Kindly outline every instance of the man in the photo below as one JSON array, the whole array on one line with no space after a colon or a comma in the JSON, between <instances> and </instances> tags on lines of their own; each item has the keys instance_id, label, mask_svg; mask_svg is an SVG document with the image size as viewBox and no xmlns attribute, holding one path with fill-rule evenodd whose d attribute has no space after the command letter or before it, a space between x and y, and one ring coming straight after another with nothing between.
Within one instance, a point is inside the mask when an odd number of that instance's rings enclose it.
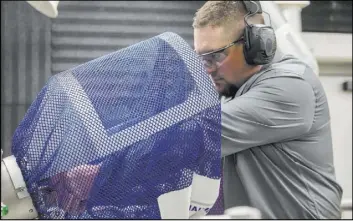
<instances>
[{"instance_id":1,"label":"man","mask_svg":"<svg viewBox=\"0 0 353 221\"><path fill-rule=\"evenodd\" d=\"M263 65L249 65L244 56L244 30L246 26L243 16L248 15L248 9L243 1L208 1L196 13L193 24L194 30L194 44L196 53L200 55L207 71L221 97L222 105L222 146L223 166L223 190L220 195L221 200L223 195L224 209L236 206L251 206L260 210L263 218L272 219L340 219L340 203L342 195L342 189L336 182L334 169L329 110L324 90L319 80L309 67L294 57L277 53L270 63ZM246 21L250 24L265 24L262 14L258 10L248 17ZM257 6L258 2L250 1Z\"/></svg>"}]
</instances>

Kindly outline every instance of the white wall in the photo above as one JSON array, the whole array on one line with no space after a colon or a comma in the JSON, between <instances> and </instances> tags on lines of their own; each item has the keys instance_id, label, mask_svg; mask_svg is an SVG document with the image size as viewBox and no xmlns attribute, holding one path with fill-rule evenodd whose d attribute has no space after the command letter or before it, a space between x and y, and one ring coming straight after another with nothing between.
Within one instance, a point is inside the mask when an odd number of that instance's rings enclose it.
<instances>
[{"instance_id":1,"label":"white wall","mask_svg":"<svg viewBox=\"0 0 353 221\"><path fill-rule=\"evenodd\" d=\"M319 63L337 63L341 64L344 63L352 65L352 34L344 33L329 33L307 32L302 32L302 36L305 42L315 56Z\"/></svg>"}]
</instances>

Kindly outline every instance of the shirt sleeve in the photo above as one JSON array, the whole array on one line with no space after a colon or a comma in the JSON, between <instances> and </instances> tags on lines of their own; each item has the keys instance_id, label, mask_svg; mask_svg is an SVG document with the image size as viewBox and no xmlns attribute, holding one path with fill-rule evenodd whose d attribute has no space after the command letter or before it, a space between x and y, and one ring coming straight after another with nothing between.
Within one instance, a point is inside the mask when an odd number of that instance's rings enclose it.
<instances>
[{"instance_id":1,"label":"shirt sleeve","mask_svg":"<svg viewBox=\"0 0 353 221\"><path fill-rule=\"evenodd\" d=\"M279 77L267 79L257 83L246 93L227 102L222 103L222 156L230 155L246 149L277 142L293 139L309 131L313 123L315 106L315 96L311 85L302 79L286 77Z\"/></svg>"}]
</instances>

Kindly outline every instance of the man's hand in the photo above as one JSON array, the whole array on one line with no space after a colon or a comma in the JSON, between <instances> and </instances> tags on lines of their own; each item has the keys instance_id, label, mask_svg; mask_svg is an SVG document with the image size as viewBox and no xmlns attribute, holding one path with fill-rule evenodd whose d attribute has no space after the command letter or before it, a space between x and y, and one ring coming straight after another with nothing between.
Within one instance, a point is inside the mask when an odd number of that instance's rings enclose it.
<instances>
[{"instance_id":1,"label":"man's hand","mask_svg":"<svg viewBox=\"0 0 353 221\"><path fill-rule=\"evenodd\" d=\"M82 213L85 209L87 200L94 181L100 169L100 165L82 165L66 172L60 173L51 178L50 182L55 192L55 198L57 198L60 208L72 215L76 215Z\"/></svg>"}]
</instances>

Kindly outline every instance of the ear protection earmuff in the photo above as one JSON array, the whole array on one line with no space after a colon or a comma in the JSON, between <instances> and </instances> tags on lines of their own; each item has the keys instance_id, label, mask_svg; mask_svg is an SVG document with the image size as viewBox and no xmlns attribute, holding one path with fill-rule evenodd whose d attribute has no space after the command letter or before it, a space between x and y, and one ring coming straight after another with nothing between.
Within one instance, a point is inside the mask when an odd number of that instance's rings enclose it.
<instances>
[{"instance_id":1,"label":"ear protection earmuff","mask_svg":"<svg viewBox=\"0 0 353 221\"><path fill-rule=\"evenodd\" d=\"M244 51L243 49L245 59L248 65L262 65L270 63L273 59L276 52L277 45L276 42L276 37L274 29L270 26L261 24L248 24L247 19L249 17L259 13L262 13L262 9L259 1L243 1L245 8L248 13L244 16L244 20L246 25L244 32Z\"/></svg>"}]
</instances>

